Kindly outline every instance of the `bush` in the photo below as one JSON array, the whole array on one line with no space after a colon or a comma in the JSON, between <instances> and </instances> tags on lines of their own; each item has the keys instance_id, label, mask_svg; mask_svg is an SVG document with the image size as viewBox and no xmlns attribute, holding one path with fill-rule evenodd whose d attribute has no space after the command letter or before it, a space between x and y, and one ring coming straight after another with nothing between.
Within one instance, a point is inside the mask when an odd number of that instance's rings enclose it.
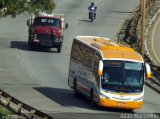
<instances>
[{"instance_id":1,"label":"bush","mask_svg":"<svg viewBox=\"0 0 160 119\"><path fill-rule=\"evenodd\" d=\"M4 107L2 106L0 106L0 119L7 119L8 115L12 114L12 112Z\"/></svg>"}]
</instances>

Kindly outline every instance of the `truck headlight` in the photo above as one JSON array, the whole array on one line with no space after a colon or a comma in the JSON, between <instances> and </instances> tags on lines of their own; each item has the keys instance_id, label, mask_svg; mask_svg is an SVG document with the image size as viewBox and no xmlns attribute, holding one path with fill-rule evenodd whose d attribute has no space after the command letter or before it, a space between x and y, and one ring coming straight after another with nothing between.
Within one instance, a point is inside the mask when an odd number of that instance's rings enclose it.
<instances>
[{"instance_id":1,"label":"truck headlight","mask_svg":"<svg viewBox=\"0 0 160 119\"><path fill-rule=\"evenodd\" d=\"M135 98L134 101L136 101L143 100L143 96L137 98Z\"/></svg>"},{"instance_id":2,"label":"truck headlight","mask_svg":"<svg viewBox=\"0 0 160 119\"><path fill-rule=\"evenodd\" d=\"M61 38L58 36L56 36L55 39L55 41L61 42Z\"/></svg>"}]
</instances>

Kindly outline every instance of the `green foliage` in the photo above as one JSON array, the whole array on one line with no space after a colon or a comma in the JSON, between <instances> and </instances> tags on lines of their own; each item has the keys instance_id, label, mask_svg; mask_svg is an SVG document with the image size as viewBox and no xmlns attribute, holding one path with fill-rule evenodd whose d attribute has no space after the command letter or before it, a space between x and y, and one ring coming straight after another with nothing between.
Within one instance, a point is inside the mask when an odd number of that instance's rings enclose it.
<instances>
[{"instance_id":1,"label":"green foliage","mask_svg":"<svg viewBox=\"0 0 160 119\"><path fill-rule=\"evenodd\" d=\"M12 113L12 112L1 106L0 107L0 119L6 119L8 115L11 115Z\"/></svg>"},{"instance_id":2,"label":"green foliage","mask_svg":"<svg viewBox=\"0 0 160 119\"><path fill-rule=\"evenodd\" d=\"M24 12L27 12L31 14L32 13L36 14L40 12L44 12L51 13L55 7L55 2L54 4L53 0L30 0L30 2L27 2L27 0L0 0L0 10L1 8L0 15L2 17L6 17L4 16L11 15L12 17L16 17L15 16L20 14Z\"/></svg>"}]
</instances>

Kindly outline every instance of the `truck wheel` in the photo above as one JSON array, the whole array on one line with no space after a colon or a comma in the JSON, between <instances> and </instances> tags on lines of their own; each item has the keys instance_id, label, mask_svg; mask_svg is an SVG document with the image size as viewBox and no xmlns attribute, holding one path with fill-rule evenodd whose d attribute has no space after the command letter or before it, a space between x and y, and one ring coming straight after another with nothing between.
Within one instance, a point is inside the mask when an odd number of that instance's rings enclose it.
<instances>
[{"instance_id":1,"label":"truck wheel","mask_svg":"<svg viewBox=\"0 0 160 119\"><path fill-rule=\"evenodd\" d=\"M33 44L29 43L29 50L33 51L34 49L34 48Z\"/></svg>"},{"instance_id":2,"label":"truck wheel","mask_svg":"<svg viewBox=\"0 0 160 119\"><path fill-rule=\"evenodd\" d=\"M28 45L32 44L31 43L31 41L29 37L28 39Z\"/></svg>"},{"instance_id":3,"label":"truck wheel","mask_svg":"<svg viewBox=\"0 0 160 119\"><path fill-rule=\"evenodd\" d=\"M60 53L61 51L61 46L57 47L57 52Z\"/></svg>"},{"instance_id":4,"label":"truck wheel","mask_svg":"<svg viewBox=\"0 0 160 119\"><path fill-rule=\"evenodd\" d=\"M28 38L28 44L29 50L33 50L33 43L32 45L31 40L32 39Z\"/></svg>"}]
</instances>

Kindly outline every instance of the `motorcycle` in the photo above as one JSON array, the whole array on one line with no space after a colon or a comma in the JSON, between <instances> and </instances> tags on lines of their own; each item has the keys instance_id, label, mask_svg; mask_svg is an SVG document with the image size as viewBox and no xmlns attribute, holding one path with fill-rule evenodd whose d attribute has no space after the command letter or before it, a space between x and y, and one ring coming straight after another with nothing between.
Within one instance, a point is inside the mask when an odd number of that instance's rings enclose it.
<instances>
[{"instance_id":1,"label":"motorcycle","mask_svg":"<svg viewBox=\"0 0 160 119\"><path fill-rule=\"evenodd\" d=\"M94 19L95 19L97 7L88 7L89 13L89 18L92 23Z\"/></svg>"},{"instance_id":2,"label":"motorcycle","mask_svg":"<svg viewBox=\"0 0 160 119\"><path fill-rule=\"evenodd\" d=\"M95 12L94 11L90 11L89 16L90 21L91 21L92 23L95 18Z\"/></svg>"}]
</instances>

